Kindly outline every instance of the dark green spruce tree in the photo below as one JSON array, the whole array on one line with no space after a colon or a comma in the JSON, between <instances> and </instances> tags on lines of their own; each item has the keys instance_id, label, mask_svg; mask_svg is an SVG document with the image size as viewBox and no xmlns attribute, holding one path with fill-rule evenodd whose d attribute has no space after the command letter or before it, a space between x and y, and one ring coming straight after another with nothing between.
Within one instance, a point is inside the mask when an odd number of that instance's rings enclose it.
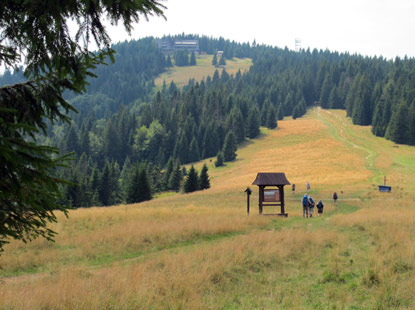
<instances>
[{"instance_id":1,"label":"dark green spruce tree","mask_svg":"<svg viewBox=\"0 0 415 310\"><path fill-rule=\"evenodd\" d=\"M187 193L193 192L198 190L199 188L199 183L198 174L194 167L193 168L193 164L189 170L189 171L185 180L184 187L184 192Z\"/></svg>"},{"instance_id":2,"label":"dark green spruce tree","mask_svg":"<svg viewBox=\"0 0 415 310\"><path fill-rule=\"evenodd\" d=\"M196 66L196 57L194 51L192 51L190 59L190 66Z\"/></svg>"},{"instance_id":3,"label":"dark green spruce tree","mask_svg":"<svg viewBox=\"0 0 415 310\"><path fill-rule=\"evenodd\" d=\"M277 128L277 119L276 112L274 106L270 106L268 115L267 116L266 123L266 127L270 129L274 129Z\"/></svg>"},{"instance_id":4,"label":"dark green spruce tree","mask_svg":"<svg viewBox=\"0 0 415 310\"><path fill-rule=\"evenodd\" d=\"M228 132L225 138L225 140L222 152L223 152L223 159L225 162L232 161L237 157L236 151L237 149L236 140L235 142L235 137L232 131Z\"/></svg>"},{"instance_id":5,"label":"dark green spruce tree","mask_svg":"<svg viewBox=\"0 0 415 310\"><path fill-rule=\"evenodd\" d=\"M22 2L0 1L0 25L1 30L0 53L0 67L17 68L22 61L25 65L24 74L26 81L0 87L0 172L2 181L0 183L0 252L9 238L29 241L39 236L52 240L56 232L46 226L51 222L56 222L56 211L63 211L67 216L67 207L58 204L62 197L59 186L65 182L57 176L58 168L67 161L69 157L59 157L57 148L38 144L37 135L41 133L46 135L48 123L62 122L71 123L68 114L74 107L62 98L65 91L79 94L86 90L87 78L93 75L91 71L99 64L103 64L107 55L114 61L114 52L111 48L111 40L104 25L104 20L116 24L123 24L129 34L136 22L151 15L163 15L164 6L160 2L151 0L135 1L122 0L116 5L110 1L97 1L92 5L87 5L83 0L72 0L51 4L43 1L28 0ZM92 38L98 50L93 52L88 49L88 44Z\"/></svg>"},{"instance_id":6,"label":"dark green spruce tree","mask_svg":"<svg viewBox=\"0 0 415 310\"><path fill-rule=\"evenodd\" d=\"M217 54L215 53L212 60L212 65L216 67L218 66Z\"/></svg>"},{"instance_id":7,"label":"dark green spruce tree","mask_svg":"<svg viewBox=\"0 0 415 310\"><path fill-rule=\"evenodd\" d=\"M129 182L127 186L126 197L126 203L138 203L144 201L151 200L152 198L151 188L149 182L145 166L141 166L135 168L130 178Z\"/></svg>"},{"instance_id":8,"label":"dark green spruce tree","mask_svg":"<svg viewBox=\"0 0 415 310\"><path fill-rule=\"evenodd\" d=\"M407 103L403 101L398 107L398 109L394 112L392 116L388 127L385 136L386 138L400 144L408 143L409 137L409 125L408 110Z\"/></svg>"},{"instance_id":9,"label":"dark green spruce tree","mask_svg":"<svg viewBox=\"0 0 415 310\"><path fill-rule=\"evenodd\" d=\"M178 192L180 189L183 178L182 170L181 169L179 163L176 163L174 168L170 176L168 185L168 189L174 191Z\"/></svg>"},{"instance_id":10,"label":"dark green spruce tree","mask_svg":"<svg viewBox=\"0 0 415 310\"><path fill-rule=\"evenodd\" d=\"M226 58L224 54L222 54L219 62L219 66L226 66Z\"/></svg>"},{"instance_id":11,"label":"dark green spruce tree","mask_svg":"<svg viewBox=\"0 0 415 310\"><path fill-rule=\"evenodd\" d=\"M215 163L215 167L219 167L224 165L224 156L222 151L219 151L217 155Z\"/></svg>"},{"instance_id":12,"label":"dark green spruce tree","mask_svg":"<svg viewBox=\"0 0 415 310\"><path fill-rule=\"evenodd\" d=\"M199 188L202 190L210 188L210 182L208 173L208 169L206 164L204 164L200 174L200 181Z\"/></svg>"}]
</instances>

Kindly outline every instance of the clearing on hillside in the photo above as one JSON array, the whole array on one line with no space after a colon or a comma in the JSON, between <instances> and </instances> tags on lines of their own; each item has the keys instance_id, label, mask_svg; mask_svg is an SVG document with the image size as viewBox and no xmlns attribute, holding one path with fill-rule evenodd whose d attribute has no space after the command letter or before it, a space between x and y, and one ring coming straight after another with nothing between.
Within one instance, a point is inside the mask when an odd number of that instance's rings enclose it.
<instances>
[{"instance_id":1,"label":"clearing on hillside","mask_svg":"<svg viewBox=\"0 0 415 310\"><path fill-rule=\"evenodd\" d=\"M415 148L408 146L393 147L394 143L372 135L369 127L354 126L343 111L314 108L304 118L279 121L277 130L262 130L261 138L247 141L239 148L237 160L217 169L209 159L196 163L197 170L207 162L211 179L211 189L188 194L170 195L139 204L74 210L67 220L62 214L53 228L59 232L55 244L39 239L31 243L11 242L0 257L1 276L0 309L259 309L415 309L415 196ZM255 216L258 193L256 187L251 197L252 213L247 217L245 189L259 172L285 172L288 179L297 185L296 193L286 192L287 218ZM305 191L306 181L311 183L310 194L317 200L322 199L326 205L321 218L303 219L300 199ZM376 186L386 174L393 193L379 193ZM333 191L339 192L338 207L334 206L330 196Z\"/></svg>"},{"instance_id":2,"label":"clearing on hillside","mask_svg":"<svg viewBox=\"0 0 415 310\"><path fill-rule=\"evenodd\" d=\"M158 89L161 89L164 80L167 86L173 81L178 87L182 87L188 83L190 79L195 79L196 81L200 81L208 76L212 77L216 69L218 70L220 75L223 69L222 67L217 68L212 66L212 62L213 56L205 54L206 55L199 55L197 58L197 66L187 66L181 67L175 66L171 68L166 72L161 75L155 80L155 84ZM242 73L247 71L252 64L252 60L247 58L242 59L238 58L232 58L234 59L226 60L227 64L225 68L229 75L235 75L239 69Z\"/></svg>"}]
</instances>

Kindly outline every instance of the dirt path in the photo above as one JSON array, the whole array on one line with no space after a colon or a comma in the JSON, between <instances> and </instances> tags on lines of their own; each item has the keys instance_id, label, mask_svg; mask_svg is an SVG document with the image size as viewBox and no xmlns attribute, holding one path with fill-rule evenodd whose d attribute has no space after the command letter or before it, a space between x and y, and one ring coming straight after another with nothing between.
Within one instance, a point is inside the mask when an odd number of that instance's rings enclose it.
<instances>
[{"instance_id":1,"label":"dirt path","mask_svg":"<svg viewBox=\"0 0 415 310\"><path fill-rule=\"evenodd\" d=\"M358 142L356 140L351 134L348 134L346 128L349 127L345 124L344 119L335 114L328 110L323 110L319 107L313 109L318 116L321 119L329 126L334 130L335 134L333 134L333 137L352 146L355 149L361 150L367 154L365 157L366 163L366 167L373 172L373 176L370 181L376 183L376 178L382 173L374 164L374 160L379 154L375 151L366 147L363 139Z\"/></svg>"}]
</instances>

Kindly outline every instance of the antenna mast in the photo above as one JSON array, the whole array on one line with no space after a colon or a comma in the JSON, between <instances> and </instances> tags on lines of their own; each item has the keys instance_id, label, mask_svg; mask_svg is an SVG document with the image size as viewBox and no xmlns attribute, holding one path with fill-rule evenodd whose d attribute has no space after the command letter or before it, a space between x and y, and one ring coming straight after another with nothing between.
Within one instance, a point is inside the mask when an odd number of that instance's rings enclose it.
<instances>
[{"instance_id":1,"label":"antenna mast","mask_svg":"<svg viewBox=\"0 0 415 310\"><path fill-rule=\"evenodd\" d=\"M300 51L301 47L301 39L299 38L295 38L295 51L298 52Z\"/></svg>"}]
</instances>

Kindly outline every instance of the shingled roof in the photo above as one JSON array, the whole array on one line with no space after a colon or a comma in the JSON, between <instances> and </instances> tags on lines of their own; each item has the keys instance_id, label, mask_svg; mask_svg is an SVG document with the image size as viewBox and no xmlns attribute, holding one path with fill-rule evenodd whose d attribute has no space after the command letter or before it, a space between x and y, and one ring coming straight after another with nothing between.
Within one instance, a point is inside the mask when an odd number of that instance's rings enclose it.
<instances>
[{"instance_id":1,"label":"shingled roof","mask_svg":"<svg viewBox=\"0 0 415 310\"><path fill-rule=\"evenodd\" d=\"M285 173L272 173L266 172L268 173L259 172L255 180L252 184L254 185L263 186L273 186L290 185L290 183L287 179L285 175Z\"/></svg>"}]
</instances>

